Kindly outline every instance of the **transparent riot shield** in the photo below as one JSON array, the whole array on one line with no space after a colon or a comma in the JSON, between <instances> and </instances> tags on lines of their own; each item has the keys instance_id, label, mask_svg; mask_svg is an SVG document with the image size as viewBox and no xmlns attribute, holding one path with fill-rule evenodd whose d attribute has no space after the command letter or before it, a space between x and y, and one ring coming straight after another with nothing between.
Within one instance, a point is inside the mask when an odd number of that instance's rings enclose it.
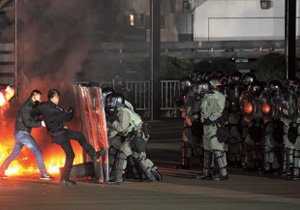
<instances>
[{"instance_id":1,"label":"transparent riot shield","mask_svg":"<svg viewBox=\"0 0 300 210\"><path fill-rule=\"evenodd\" d=\"M239 111L239 100L240 94L239 87L234 87L234 89L229 92L231 92L230 94L231 100L230 98L231 104L230 108L231 112L235 112Z\"/></svg>"},{"instance_id":2,"label":"transparent riot shield","mask_svg":"<svg viewBox=\"0 0 300 210\"><path fill-rule=\"evenodd\" d=\"M281 111L282 117L287 119L294 120L296 120L295 119L297 115L297 99L295 94L289 91L284 94L283 93L282 102Z\"/></svg>"},{"instance_id":3,"label":"transparent riot shield","mask_svg":"<svg viewBox=\"0 0 300 210\"><path fill-rule=\"evenodd\" d=\"M109 165L108 156L109 158L108 149L109 148L108 143L107 130L104 106L104 101L102 95L102 91L100 87L87 87L80 85L76 85L75 89L78 101L79 107L82 130L87 139L92 146L98 151L104 149L106 154L98 160L98 161L94 163L95 173L95 178L99 180L100 183L107 182L109 179ZM88 162L92 161L90 157L84 152L83 157L84 162Z\"/></svg>"},{"instance_id":4,"label":"transparent riot shield","mask_svg":"<svg viewBox=\"0 0 300 210\"><path fill-rule=\"evenodd\" d=\"M250 121L255 115L256 113L256 105L254 96L248 91L244 91L241 95L239 101L240 109L245 118Z\"/></svg>"},{"instance_id":5,"label":"transparent riot shield","mask_svg":"<svg viewBox=\"0 0 300 210\"><path fill-rule=\"evenodd\" d=\"M267 90L262 92L259 98L259 107L264 117L268 117L266 118L270 119L274 116L274 112L275 108L274 106L272 93L269 91Z\"/></svg>"},{"instance_id":6,"label":"transparent riot shield","mask_svg":"<svg viewBox=\"0 0 300 210\"><path fill-rule=\"evenodd\" d=\"M281 116L282 100L282 94L280 93L274 93L273 96L273 104L272 104L274 108L274 118L275 118L279 119Z\"/></svg>"}]
</instances>

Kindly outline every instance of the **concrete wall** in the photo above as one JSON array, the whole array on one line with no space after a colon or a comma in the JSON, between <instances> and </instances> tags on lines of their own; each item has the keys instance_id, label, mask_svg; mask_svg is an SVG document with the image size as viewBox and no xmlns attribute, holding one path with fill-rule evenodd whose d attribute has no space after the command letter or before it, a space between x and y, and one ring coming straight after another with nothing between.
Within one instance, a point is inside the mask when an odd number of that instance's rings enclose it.
<instances>
[{"instance_id":1,"label":"concrete wall","mask_svg":"<svg viewBox=\"0 0 300 210\"><path fill-rule=\"evenodd\" d=\"M260 0L207 0L194 10L194 41L215 40L273 40L284 39L284 30L285 0L271 0L271 9L261 9ZM297 36L300 36L300 0L297 0Z\"/></svg>"}]
</instances>

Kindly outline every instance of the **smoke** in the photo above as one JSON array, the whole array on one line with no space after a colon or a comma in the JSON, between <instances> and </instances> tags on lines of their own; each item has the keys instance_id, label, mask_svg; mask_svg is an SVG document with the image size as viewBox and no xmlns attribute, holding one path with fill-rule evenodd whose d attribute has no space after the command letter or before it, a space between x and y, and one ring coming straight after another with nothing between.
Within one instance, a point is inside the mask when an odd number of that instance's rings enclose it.
<instances>
[{"instance_id":1,"label":"smoke","mask_svg":"<svg viewBox=\"0 0 300 210\"><path fill-rule=\"evenodd\" d=\"M27 96L32 89L40 89L45 94L49 89L54 88L58 89L65 97L66 105L73 104L72 86L77 72L84 71L84 64L88 63L92 57L90 54L91 50L100 39L98 35L101 30L101 26L105 21L101 12L98 12L105 10L105 5L104 1L94 0L85 1L79 0L22 0L18 2L18 43L19 53L18 57L19 73L19 81L23 82L23 87L19 84L19 94ZM10 22L13 22L15 17L14 9L10 10L6 10L6 15ZM12 24L6 32L6 37L14 37L14 27ZM30 91L26 90L25 85ZM15 7L12 3L11 7Z\"/></svg>"},{"instance_id":2,"label":"smoke","mask_svg":"<svg viewBox=\"0 0 300 210\"><path fill-rule=\"evenodd\" d=\"M1 125L1 135L5 132L7 139L12 139L13 126L17 111L27 98L33 89L38 89L43 92L42 99L43 101L47 100L46 96L49 89L55 88L59 90L61 94L60 105L66 109L70 106L76 107L77 103L72 86L77 72L83 71L83 64L89 61L91 50L96 42L99 41L99 37L95 36L95 31L99 31L99 24L104 20L99 12L100 1L96 0L25 0L23 5L22 1L18 1L18 43L19 51L18 60L20 68L18 81L23 81L19 84L19 101L12 100L10 110L0 116L3 121ZM51 139L44 128L33 129L33 135L42 149L47 155L47 149L51 153ZM78 130L78 126L79 118L71 120L71 124L65 124L70 128ZM6 16L11 22L14 21L14 10L6 10ZM6 37L14 37L14 27L12 24L6 32ZM8 142L13 143L13 141Z\"/></svg>"}]
</instances>

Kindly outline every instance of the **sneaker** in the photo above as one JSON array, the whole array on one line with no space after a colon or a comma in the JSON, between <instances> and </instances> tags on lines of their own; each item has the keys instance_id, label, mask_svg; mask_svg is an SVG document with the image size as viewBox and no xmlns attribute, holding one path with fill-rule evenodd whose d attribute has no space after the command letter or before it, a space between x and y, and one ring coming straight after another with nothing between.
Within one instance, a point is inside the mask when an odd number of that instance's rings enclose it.
<instances>
[{"instance_id":1,"label":"sneaker","mask_svg":"<svg viewBox=\"0 0 300 210\"><path fill-rule=\"evenodd\" d=\"M67 186L71 186L76 185L76 182L69 179L61 179L60 182L61 185Z\"/></svg>"},{"instance_id":2,"label":"sneaker","mask_svg":"<svg viewBox=\"0 0 300 210\"><path fill-rule=\"evenodd\" d=\"M41 175L40 179L43 180L52 180L56 179L52 176L48 174L44 175Z\"/></svg>"},{"instance_id":3,"label":"sneaker","mask_svg":"<svg viewBox=\"0 0 300 210\"><path fill-rule=\"evenodd\" d=\"M5 171L2 172L1 170L0 175L0 179L7 179L7 177L4 172Z\"/></svg>"}]
</instances>

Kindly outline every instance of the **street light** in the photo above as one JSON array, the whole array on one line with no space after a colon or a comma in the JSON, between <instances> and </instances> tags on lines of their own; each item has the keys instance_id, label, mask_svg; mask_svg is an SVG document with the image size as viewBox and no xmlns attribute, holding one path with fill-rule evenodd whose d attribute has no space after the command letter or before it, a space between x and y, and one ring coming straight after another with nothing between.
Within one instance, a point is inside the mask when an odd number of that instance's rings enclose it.
<instances>
[{"instance_id":1,"label":"street light","mask_svg":"<svg viewBox=\"0 0 300 210\"><path fill-rule=\"evenodd\" d=\"M271 7L271 0L260 0L260 3L261 9L270 9Z\"/></svg>"}]
</instances>

